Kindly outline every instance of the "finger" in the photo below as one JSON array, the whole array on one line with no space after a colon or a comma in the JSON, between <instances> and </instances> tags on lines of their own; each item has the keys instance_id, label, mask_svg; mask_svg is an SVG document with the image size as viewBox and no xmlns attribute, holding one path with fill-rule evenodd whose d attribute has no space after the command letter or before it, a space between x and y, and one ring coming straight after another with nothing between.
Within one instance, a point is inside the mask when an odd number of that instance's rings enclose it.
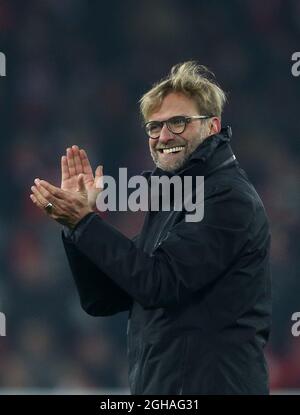
<instances>
[{"instance_id":1,"label":"finger","mask_svg":"<svg viewBox=\"0 0 300 415\"><path fill-rule=\"evenodd\" d=\"M37 199L34 195L35 194L30 194L30 197L34 204L38 206L40 208L42 207Z\"/></svg>"},{"instance_id":2,"label":"finger","mask_svg":"<svg viewBox=\"0 0 300 415\"><path fill-rule=\"evenodd\" d=\"M31 194L30 197L33 202L39 209L44 210L45 208L44 204L43 206L42 203L36 198L37 197L33 195L35 194Z\"/></svg>"},{"instance_id":3,"label":"finger","mask_svg":"<svg viewBox=\"0 0 300 415\"><path fill-rule=\"evenodd\" d=\"M36 204L42 209L44 209L46 206L50 201L51 200L47 200L39 191L36 186L32 186L31 189L33 193L34 197L36 201Z\"/></svg>"},{"instance_id":4,"label":"finger","mask_svg":"<svg viewBox=\"0 0 300 415\"><path fill-rule=\"evenodd\" d=\"M95 177L99 178L99 177L103 176L103 167L104 166L100 165L96 168L95 173Z\"/></svg>"},{"instance_id":5,"label":"finger","mask_svg":"<svg viewBox=\"0 0 300 415\"><path fill-rule=\"evenodd\" d=\"M62 156L61 159L61 167L62 181L66 180L70 178L70 174L68 165L67 158L66 156Z\"/></svg>"},{"instance_id":6,"label":"finger","mask_svg":"<svg viewBox=\"0 0 300 415\"><path fill-rule=\"evenodd\" d=\"M75 163L76 174L79 174L83 172L83 168L82 163L80 156L79 149L77 145L73 145L72 148L73 153L74 157L74 165Z\"/></svg>"},{"instance_id":7,"label":"finger","mask_svg":"<svg viewBox=\"0 0 300 415\"><path fill-rule=\"evenodd\" d=\"M73 152L71 148L67 148L67 161L70 177L71 177L76 175L76 171L74 157Z\"/></svg>"},{"instance_id":8,"label":"finger","mask_svg":"<svg viewBox=\"0 0 300 415\"><path fill-rule=\"evenodd\" d=\"M39 191L43 194L45 198L58 199L66 199L66 192L44 180L35 179L35 183ZM48 201L52 202L52 199Z\"/></svg>"},{"instance_id":9,"label":"finger","mask_svg":"<svg viewBox=\"0 0 300 415\"><path fill-rule=\"evenodd\" d=\"M100 165L96 168L95 173L95 187L98 188L103 188L103 167L104 166Z\"/></svg>"},{"instance_id":10,"label":"finger","mask_svg":"<svg viewBox=\"0 0 300 415\"><path fill-rule=\"evenodd\" d=\"M88 174L93 174L92 168L86 153L85 150L81 149L80 150L80 156L83 168L83 173Z\"/></svg>"}]
</instances>

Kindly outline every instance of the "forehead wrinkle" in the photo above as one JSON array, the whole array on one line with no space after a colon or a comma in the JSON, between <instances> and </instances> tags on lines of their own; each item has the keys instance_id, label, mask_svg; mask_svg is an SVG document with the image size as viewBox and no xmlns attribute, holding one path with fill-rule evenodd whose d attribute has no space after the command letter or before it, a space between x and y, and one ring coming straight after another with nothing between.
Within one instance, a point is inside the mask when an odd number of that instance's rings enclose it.
<instances>
[{"instance_id":1,"label":"forehead wrinkle","mask_svg":"<svg viewBox=\"0 0 300 415\"><path fill-rule=\"evenodd\" d=\"M189 115L182 113L178 114L176 114L164 119L160 119L154 118L156 119L151 119L147 122L161 122L168 121L168 120L179 116L186 117Z\"/></svg>"},{"instance_id":2,"label":"forehead wrinkle","mask_svg":"<svg viewBox=\"0 0 300 415\"><path fill-rule=\"evenodd\" d=\"M196 115L198 114L198 110L196 102L192 99L182 94L170 93L163 100L159 108L152 112L148 120L158 121L162 121L173 117L177 115L186 115L184 116Z\"/></svg>"}]
</instances>

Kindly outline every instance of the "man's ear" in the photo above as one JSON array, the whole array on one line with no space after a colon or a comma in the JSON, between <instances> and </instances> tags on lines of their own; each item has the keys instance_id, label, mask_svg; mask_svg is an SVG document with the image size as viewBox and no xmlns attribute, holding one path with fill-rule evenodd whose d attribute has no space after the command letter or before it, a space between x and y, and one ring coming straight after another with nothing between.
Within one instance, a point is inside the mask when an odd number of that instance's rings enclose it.
<instances>
[{"instance_id":1,"label":"man's ear","mask_svg":"<svg viewBox=\"0 0 300 415\"><path fill-rule=\"evenodd\" d=\"M220 118L216 117L213 117L210 121L209 119L210 125L210 135L217 134L221 131L221 122Z\"/></svg>"}]
</instances>

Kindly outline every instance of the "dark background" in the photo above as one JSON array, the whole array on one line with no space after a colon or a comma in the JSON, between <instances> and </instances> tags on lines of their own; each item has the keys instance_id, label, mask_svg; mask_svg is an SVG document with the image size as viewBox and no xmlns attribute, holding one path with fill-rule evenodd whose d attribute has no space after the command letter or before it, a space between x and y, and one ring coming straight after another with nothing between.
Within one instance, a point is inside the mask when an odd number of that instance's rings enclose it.
<instances>
[{"instance_id":1,"label":"dark background","mask_svg":"<svg viewBox=\"0 0 300 415\"><path fill-rule=\"evenodd\" d=\"M105 174L118 175L118 167L128 167L130 175L152 167L147 140L140 126L138 100L151 84L167 74L173 64L191 59L207 66L214 72L219 83L228 94L229 101L222 121L233 128L232 146L239 161L255 185L264 202L271 223L272 237L273 308L273 326L272 337L267 349L272 390L300 388L300 341L291 335L292 313L300 311L299 238L300 229L299 166L299 125L300 77L293 77L291 55L300 49L300 0L275 0L263 2L259 0L161 1L133 1L36 0L20 1L0 0L0 49L7 57L7 76L0 78L1 173L0 264L0 311L6 314L8 336L0 338L0 390L26 388L127 388L126 337L126 313L107 318L91 318L82 312L62 247L59 225L49 220L34 207L29 197L34 178L39 177L60 185L60 158L68 145L77 144L87 150L94 168L103 162ZM138 232L142 219L140 214L109 214L108 220L130 237Z\"/></svg>"}]
</instances>

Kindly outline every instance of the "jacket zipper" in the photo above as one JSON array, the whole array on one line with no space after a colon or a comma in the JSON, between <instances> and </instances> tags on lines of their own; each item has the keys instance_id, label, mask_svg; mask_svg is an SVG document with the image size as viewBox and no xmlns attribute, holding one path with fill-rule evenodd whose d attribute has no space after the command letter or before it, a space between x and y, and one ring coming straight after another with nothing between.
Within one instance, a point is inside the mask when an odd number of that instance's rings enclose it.
<instances>
[{"instance_id":1,"label":"jacket zipper","mask_svg":"<svg viewBox=\"0 0 300 415\"><path fill-rule=\"evenodd\" d=\"M170 217L169 217L166 222L165 224L159 233L158 237L157 238L154 246L153 251L159 246L166 237L166 235L165 235L162 237L163 232L165 231L169 221L170 221Z\"/></svg>"}]
</instances>

